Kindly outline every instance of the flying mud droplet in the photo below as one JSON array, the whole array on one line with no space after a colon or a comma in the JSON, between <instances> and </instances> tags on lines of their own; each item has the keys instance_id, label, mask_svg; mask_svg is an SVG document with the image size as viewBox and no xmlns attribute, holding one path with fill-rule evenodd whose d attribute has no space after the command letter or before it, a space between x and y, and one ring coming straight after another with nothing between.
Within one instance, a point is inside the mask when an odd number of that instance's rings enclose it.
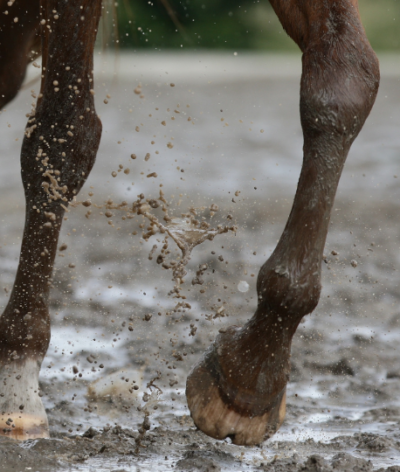
<instances>
[{"instance_id":1,"label":"flying mud droplet","mask_svg":"<svg viewBox=\"0 0 400 472\"><path fill-rule=\"evenodd\" d=\"M249 289L249 284L247 282L242 280L238 283L237 288L239 291L244 293L248 291Z\"/></svg>"},{"instance_id":2,"label":"flying mud droplet","mask_svg":"<svg viewBox=\"0 0 400 472\"><path fill-rule=\"evenodd\" d=\"M142 93L142 88L140 87L142 87L140 83L134 90L134 93L137 95L141 95Z\"/></svg>"}]
</instances>

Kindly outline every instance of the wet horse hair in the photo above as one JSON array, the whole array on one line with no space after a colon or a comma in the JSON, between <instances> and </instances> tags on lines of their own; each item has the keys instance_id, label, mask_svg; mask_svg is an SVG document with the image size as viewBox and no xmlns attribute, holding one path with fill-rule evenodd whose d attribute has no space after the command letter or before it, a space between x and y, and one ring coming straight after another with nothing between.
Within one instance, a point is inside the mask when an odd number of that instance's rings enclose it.
<instances>
[{"instance_id":1,"label":"wet horse hair","mask_svg":"<svg viewBox=\"0 0 400 472\"><path fill-rule=\"evenodd\" d=\"M351 145L361 129L373 106L379 88L379 65L360 20L357 0L269 0L288 35L295 41L303 53L300 95L300 111L304 140L304 158L294 202L285 228L273 253L260 269L257 282L258 305L254 316L241 327L231 327L220 334L188 376L186 390L188 405L195 423L205 434L218 439L231 437L234 443L244 445L258 444L276 432L285 417L286 385L289 377L291 340L302 318L313 311L319 300L321 288L321 263L332 207L341 173ZM84 184L94 164L103 126L95 111L93 88L93 52L102 6L102 0L0 0L0 109L15 97L23 81L32 45L40 39L43 59L40 91L34 113L29 117L21 152L21 170L26 202L26 217L18 269L9 302L0 318L0 434L17 439L45 437L49 435L48 421L40 396L38 380L40 368L50 341L49 290L59 234L65 210Z\"/></svg>"}]
</instances>

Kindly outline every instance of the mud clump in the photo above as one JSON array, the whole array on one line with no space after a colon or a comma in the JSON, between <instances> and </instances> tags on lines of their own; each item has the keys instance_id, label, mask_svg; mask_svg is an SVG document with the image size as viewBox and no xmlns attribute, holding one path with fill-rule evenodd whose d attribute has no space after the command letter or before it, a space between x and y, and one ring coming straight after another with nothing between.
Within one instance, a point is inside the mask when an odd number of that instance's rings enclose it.
<instances>
[{"instance_id":1,"label":"mud clump","mask_svg":"<svg viewBox=\"0 0 400 472\"><path fill-rule=\"evenodd\" d=\"M373 452L386 452L395 447L393 440L385 437L374 434L361 434L360 437L360 441L357 446L359 449L366 450Z\"/></svg>"},{"instance_id":2,"label":"mud clump","mask_svg":"<svg viewBox=\"0 0 400 472\"><path fill-rule=\"evenodd\" d=\"M327 461L322 457L318 455L312 455L314 456L310 456L303 466L301 468L301 472L327 472L331 470L332 470Z\"/></svg>"},{"instance_id":3,"label":"mud clump","mask_svg":"<svg viewBox=\"0 0 400 472\"><path fill-rule=\"evenodd\" d=\"M195 472L220 472L221 468L211 459L199 454L194 451L190 451L185 454L184 458L178 461L176 465L176 470L180 471Z\"/></svg>"},{"instance_id":4,"label":"mud clump","mask_svg":"<svg viewBox=\"0 0 400 472\"><path fill-rule=\"evenodd\" d=\"M259 470L270 472L373 472L373 466L371 462L363 459L355 457L347 453L342 452L335 455L330 462L330 463L321 456L319 455L315 455L309 456L307 460L302 464L299 464L300 457L295 453L291 458L277 459L265 465L260 466Z\"/></svg>"},{"instance_id":5,"label":"mud clump","mask_svg":"<svg viewBox=\"0 0 400 472\"><path fill-rule=\"evenodd\" d=\"M359 458L357 458L347 453L341 452L334 456L332 460L332 468L334 471L347 472L373 472L373 464L369 461Z\"/></svg>"},{"instance_id":6,"label":"mud clump","mask_svg":"<svg viewBox=\"0 0 400 472\"><path fill-rule=\"evenodd\" d=\"M387 468L386 469L382 468L379 469L374 472L400 472L400 466L391 466Z\"/></svg>"},{"instance_id":7,"label":"mud clump","mask_svg":"<svg viewBox=\"0 0 400 472\"><path fill-rule=\"evenodd\" d=\"M271 472L300 472L299 463L300 457L295 453L291 458L275 459L267 464L262 463L258 470L262 471Z\"/></svg>"}]
</instances>

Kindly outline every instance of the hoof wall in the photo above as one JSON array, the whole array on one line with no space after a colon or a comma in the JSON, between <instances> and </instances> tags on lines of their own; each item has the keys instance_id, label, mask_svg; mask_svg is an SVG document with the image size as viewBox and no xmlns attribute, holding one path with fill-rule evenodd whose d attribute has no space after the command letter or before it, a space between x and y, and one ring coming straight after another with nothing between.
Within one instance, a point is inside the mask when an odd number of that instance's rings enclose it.
<instances>
[{"instance_id":1,"label":"hoof wall","mask_svg":"<svg viewBox=\"0 0 400 472\"><path fill-rule=\"evenodd\" d=\"M216 381L204 367L200 365L195 368L188 378L186 392L188 404L192 418L197 427L206 434L216 439L223 439L230 437L233 443L239 445L258 445L273 435L280 427L285 417L286 397L285 389L278 395L268 411L260 415L254 416L235 408L234 398L231 403L223 399Z\"/></svg>"}]
</instances>

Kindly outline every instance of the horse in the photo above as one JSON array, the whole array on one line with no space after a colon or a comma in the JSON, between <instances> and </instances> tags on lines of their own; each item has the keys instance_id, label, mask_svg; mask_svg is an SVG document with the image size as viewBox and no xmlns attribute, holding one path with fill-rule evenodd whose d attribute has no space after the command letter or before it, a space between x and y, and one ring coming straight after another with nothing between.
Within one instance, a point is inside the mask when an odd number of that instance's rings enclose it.
<instances>
[{"instance_id":1,"label":"horse","mask_svg":"<svg viewBox=\"0 0 400 472\"><path fill-rule=\"evenodd\" d=\"M223 330L188 375L186 387L187 402L195 425L208 435L217 439L230 438L237 445L256 445L273 435L281 425L285 416L286 386L289 378L291 341L301 320L317 307L321 290L321 264L334 199L343 167L350 148L372 109L379 87L379 62L369 43L360 18L357 0L269 0L285 30L302 51L302 71L300 89L300 114L304 139L302 168L291 212L275 250L259 271L257 282L257 308L252 318L239 327L235 326ZM42 63L41 84L35 110L29 116L21 151L21 171L26 203L26 216L18 268L9 301L0 319L0 434L17 439L49 437L49 428L38 382L40 367L50 342L49 292L58 239L65 211L84 184L94 164L103 127L95 109L93 83L93 52L102 10L102 0L0 0L1 9L0 50L0 108L15 98L22 84L28 62L41 44Z\"/></svg>"}]
</instances>

